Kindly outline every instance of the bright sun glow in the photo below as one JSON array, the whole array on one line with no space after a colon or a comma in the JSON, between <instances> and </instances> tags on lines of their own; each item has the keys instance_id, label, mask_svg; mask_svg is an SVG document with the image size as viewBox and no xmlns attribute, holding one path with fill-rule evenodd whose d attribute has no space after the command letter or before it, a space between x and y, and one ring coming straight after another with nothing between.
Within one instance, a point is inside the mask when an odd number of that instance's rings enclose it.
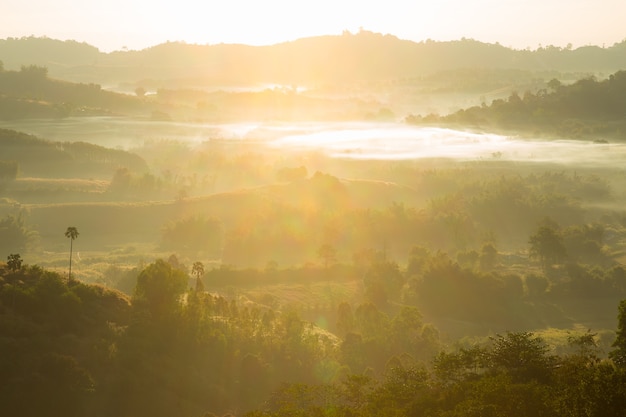
<instances>
[{"instance_id":1,"label":"bright sun glow","mask_svg":"<svg viewBox=\"0 0 626 417\"><path fill-rule=\"evenodd\" d=\"M571 140L525 140L513 137L494 134L477 134L445 128L435 128L383 123L338 122L284 123L241 123L213 124L145 122L111 118L74 118L66 121L16 122L4 122L3 126L60 141L70 140L83 141L114 148L132 149L140 144L149 143L160 137L167 137L195 146L201 146L212 138L236 142L244 141L287 152L314 152L339 159L392 160L416 160L426 158L440 158L464 161L482 161L489 160L565 164L591 167L601 165L621 169L626 158L626 144L595 144L590 142ZM115 126L116 135L111 138L109 126Z\"/></svg>"},{"instance_id":2,"label":"bright sun glow","mask_svg":"<svg viewBox=\"0 0 626 417\"><path fill-rule=\"evenodd\" d=\"M140 49L168 41L184 41L198 44L239 43L255 45L272 44L304 37L340 33L346 30L354 32L361 28L416 41L427 40L455 40L464 37L520 48L536 48L539 44L564 46L571 42L574 46L590 44L609 46L625 38L621 17L626 15L626 3L620 0L606 0L601 3L584 0L573 2L567 0L512 2L485 0L466 1L462 0L422 1L390 0L383 2L334 1L326 0L297 2L278 0L260 2L245 0L222 2L201 2L182 0L176 2L132 1L113 0L106 2L63 0L52 2L45 0L31 1L5 0L0 21L0 37L43 36L89 42L105 51L123 48Z\"/></svg>"}]
</instances>

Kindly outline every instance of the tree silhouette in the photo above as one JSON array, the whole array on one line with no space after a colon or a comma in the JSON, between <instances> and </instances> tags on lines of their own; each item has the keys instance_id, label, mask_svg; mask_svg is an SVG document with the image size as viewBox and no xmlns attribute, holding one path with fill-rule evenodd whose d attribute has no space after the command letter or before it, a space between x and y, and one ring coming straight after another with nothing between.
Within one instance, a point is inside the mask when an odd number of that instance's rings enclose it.
<instances>
[{"instance_id":1,"label":"tree silhouette","mask_svg":"<svg viewBox=\"0 0 626 417\"><path fill-rule=\"evenodd\" d=\"M618 367L622 368L626 367L626 300L621 300L618 307L618 327L616 333L616 338L612 345L613 350L609 352L609 356Z\"/></svg>"},{"instance_id":2,"label":"tree silhouette","mask_svg":"<svg viewBox=\"0 0 626 417\"><path fill-rule=\"evenodd\" d=\"M188 282L188 276L186 272L176 268L166 261L162 259L157 259L156 261L145 268L138 275L133 297L133 306L143 306L149 311L153 319L161 322L166 319L174 317L175 313L181 308L180 295L185 292Z\"/></svg>"},{"instance_id":3,"label":"tree silhouette","mask_svg":"<svg viewBox=\"0 0 626 417\"><path fill-rule=\"evenodd\" d=\"M330 265L336 262L336 250L332 245L328 244L323 244L318 250L317 254L319 258L323 261L325 269L328 269Z\"/></svg>"},{"instance_id":4,"label":"tree silhouette","mask_svg":"<svg viewBox=\"0 0 626 417\"><path fill-rule=\"evenodd\" d=\"M69 271L68 280L71 281L71 272L72 260L73 244L73 240L75 240L79 235L79 233L76 227L68 227L65 233L65 237L70 238L70 254Z\"/></svg>"},{"instance_id":5,"label":"tree silhouette","mask_svg":"<svg viewBox=\"0 0 626 417\"><path fill-rule=\"evenodd\" d=\"M201 280L201 278L204 274L205 273L204 266L202 262L197 261L193 263L192 269L192 273L196 278L196 285L195 289L199 292L204 290L204 286Z\"/></svg>"},{"instance_id":6,"label":"tree silhouette","mask_svg":"<svg viewBox=\"0 0 626 417\"><path fill-rule=\"evenodd\" d=\"M548 270L551 265L561 262L567 258L567 252L563 242L562 234L554 226L548 225L540 226L535 234L531 235L529 239L530 251L529 250L530 257L538 258L540 261L544 270Z\"/></svg>"},{"instance_id":7,"label":"tree silhouette","mask_svg":"<svg viewBox=\"0 0 626 417\"><path fill-rule=\"evenodd\" d=\"M15 272L21 269L22 263L23 262L20 255L18 254L10 254L7 258L7 265L10 270L14 272Z\"/></svg>"}]
</instances>

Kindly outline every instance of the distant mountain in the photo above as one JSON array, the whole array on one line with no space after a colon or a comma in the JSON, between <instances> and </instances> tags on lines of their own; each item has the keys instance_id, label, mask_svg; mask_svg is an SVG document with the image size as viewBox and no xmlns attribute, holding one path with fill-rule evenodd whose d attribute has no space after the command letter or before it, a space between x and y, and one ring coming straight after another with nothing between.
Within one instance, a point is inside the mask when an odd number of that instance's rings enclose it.
<instances>
[{"instance_id":1,"label":"distant mountain","mask_svg":"<svg viewBox=\"0 0 626 417\"><path fill-rule=\"evenodd\" d=\"M178 86L207 86L277 84L288 85L317 85L402 79L456 69L517 69L535 71L555 71L601 73L610 73L626 68L626 41L607 47L587 46L575 49L549 46L535 50L514 50L501 45L484 43L469 39L443 42L432 41L416 42L400 39L394 36L362 31L356 34L346 33L340 35L311 37L269 46L252 46L231 44L199 45L171 42L138 51L118 51L106 54L85 43L32 37L0 39L0 59L6 69L18 69L23 65L41 65L47 67L52 77L81 82L114 83L161 82L178 82Z\"/></svg>"},{"instance_id":2,"label":"distant mountain","mask_svg":"<svg viewBox=\"0 0 626 417\"><path fill-rule=\"evenodd\" d=\"M42 37L31 37L0 39L0 60L3 62L5 69L18 69L23 65L40 65L58 69L63 68L85 65L93 65L102 54L96 47L87 44L74 41L63 41Z\"/></svg>"}]
</instances>

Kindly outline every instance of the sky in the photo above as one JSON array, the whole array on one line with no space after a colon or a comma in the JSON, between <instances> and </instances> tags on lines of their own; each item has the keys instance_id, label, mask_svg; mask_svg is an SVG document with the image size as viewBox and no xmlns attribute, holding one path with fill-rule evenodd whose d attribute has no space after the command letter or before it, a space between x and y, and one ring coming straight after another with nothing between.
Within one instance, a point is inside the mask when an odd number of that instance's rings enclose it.
<instances>
[{"instance_id":1,"label":"sky","mask_svg":"<svg viewBox=\"0 0 626 417\"><path fill-rule=\"evenodd\" d=\"M387 0L374 2L369 0L80 0L3 0L0 16L0 38L31 36L46 36L50 38L86 42L105 52L124 49L142 49L169 41L181 41L193 44L241 43L252 45L268 45L310 36L337 35L345 31L355 33L362 29L416 41L431 40L444 41L465 38L522 49L551 45L563 47L571 43L573 47L588 45L609 46L626 39L626 25L622 24L626 13L626 0Z\"/></svg>"}]
</instances>

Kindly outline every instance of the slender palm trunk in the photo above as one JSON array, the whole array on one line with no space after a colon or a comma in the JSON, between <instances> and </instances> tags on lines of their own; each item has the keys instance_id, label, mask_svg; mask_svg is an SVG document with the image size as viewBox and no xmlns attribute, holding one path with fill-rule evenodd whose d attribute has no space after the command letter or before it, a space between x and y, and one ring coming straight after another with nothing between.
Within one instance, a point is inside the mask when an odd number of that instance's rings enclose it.
<instances>
[{"instance_id":1,"label":"slender palm trunk","mask_svg":"<svg viewBox=\"0 0 626 417\"><path fill-rule=\"evenodd\" d=\"M73 243L73 239L71 237L70 239L70 257L69 268L69 272L68 281L71 282L72 278L71 278L72 260Z\"/></svg>"}]
</instances>

